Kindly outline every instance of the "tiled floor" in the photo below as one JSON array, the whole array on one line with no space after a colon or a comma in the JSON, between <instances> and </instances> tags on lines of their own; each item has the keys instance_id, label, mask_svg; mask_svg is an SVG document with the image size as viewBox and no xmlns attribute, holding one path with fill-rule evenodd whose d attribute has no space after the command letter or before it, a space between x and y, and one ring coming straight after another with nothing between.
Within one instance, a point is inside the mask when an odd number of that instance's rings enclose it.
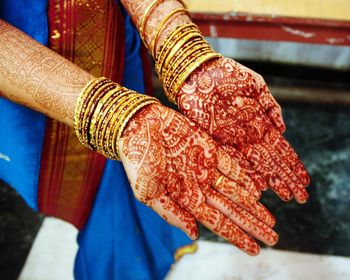
<instances>
[{"instance_id":1,"label":"tiled floor","mask_svg":"<svg viewBox=\"0 0 350 280\"><path fill-rule=\"evenodd\" d=\"M206 241L198 241L198 250L195 254L185 256L176 264L168 275L167 280L189 279L194 280L223 280L227 279L252 280L290 280L345 280L350 279L350 258L333 256L305 254L268 249L263 249L260 255L254 258L247 256L228 244ZM24 280L68 280L73 279L73 262L77 247L75 240L77 232L72 226L52 218L46 218L33 246L24 268L19 279Z\"/></svg>"}]
</instances>

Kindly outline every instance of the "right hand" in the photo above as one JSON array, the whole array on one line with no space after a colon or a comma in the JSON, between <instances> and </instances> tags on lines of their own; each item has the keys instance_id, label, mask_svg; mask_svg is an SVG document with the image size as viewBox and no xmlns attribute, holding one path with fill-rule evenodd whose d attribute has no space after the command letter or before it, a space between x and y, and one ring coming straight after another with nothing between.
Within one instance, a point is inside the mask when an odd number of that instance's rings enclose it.
<instances>
[{"instance_id":1,"label":"right hand","mask_svg":"<svg viewBox=\"0 0 350 280\"><path fill-rule=\"evenodd\" d=\"M170 109L159 104L153 104L144 108L132 118L124 131L119 143L121 158L135 196L141 202L150 207L169 223L180 228L192 239L196 239L198 235L197 221L250 255L257 255L260 249L258 244L253 237L270 246L277 244L278 236L272 229L275 223L274 217L263 205L258 202L259 197L258 192L250 192L256 188L246 169L231 159L225 151L217 145L215 141L191 121L185 117ZM223 179L218 180L223 175Z\"/></svg>"}]
</instances>

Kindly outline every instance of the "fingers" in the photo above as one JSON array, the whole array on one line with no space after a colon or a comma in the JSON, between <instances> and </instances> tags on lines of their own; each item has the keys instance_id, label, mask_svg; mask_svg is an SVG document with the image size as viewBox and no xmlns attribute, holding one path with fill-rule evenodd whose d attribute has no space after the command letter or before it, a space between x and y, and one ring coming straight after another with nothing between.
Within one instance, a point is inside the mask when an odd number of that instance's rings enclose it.
<instances>
[{"instance_id":1,"label":"fingers","mask_svg":"<svg viewBox=\"0 0 350 280\"><path fill-rule=\"evenodd\" d=\"M198 239L198 228L194 217L185 210L179 207L170 197L164 195L153 199L146 204L152 208L156 212L166 221L170 224L181 229L193 240Z\"/></svg>"},{"instance_id":2,"label":"fingers","mask_svg":"<svg viewBox=\"0 0 350 280\"><path fill-rule=\"evenodd\" d=\"M274 98L270 92L265 82L261 76L259 74L259 89L260 93L258 96L257 100L264 109L266 114L267 114L274 125L281 133L285 133L286 127L283 119L282 110L280 106Z\"/></svg>"},{"instance_id":3,"label":"fingers","mask_svg":"<svg viewBox=\"0 0 350 280\"><path fill-rule=\"evenodd\" d=\"M296 176L305 187L309 185L310 181L310 178L306 170L298 156L294 150L291 146L281 134L277 130L273 129L266 134L264 138L267 143L274 149L281 158L286 165L291 169Z\"/></svg>"},{"instance_id":4,"label":"fingers","mask_svg":"<svg viewBox=\"0 0 350 280\"><path fill-rule=\"evenodd\" d=\"M288 186L293 193L294 197L298 203L305 203L308 199L308 194L304 187L300 181L284 162L283 162L270 145L266 143L262 143L260 146L265 148L267 153L270 154L274 162L275 166L277 166L278 171L280 175L280 176Z\"/></svg>"},{"instance_id":5,"label":"fingers","mask_svg":"<svg viewBox=\"0 0 350 280\"><path fill-rule=\"evenodd\" d=\"M286 130L286 126L283 119L282 111L281 107L277 104L279 106L276 106L270 109L267 113L271 121L278 130L279 132L283 134Z\"/></svg>"},{"instance_id":6,"label":"fingers","mask_svg":"<svg viewBox=\"0 0 350 280\"><path fill-rule=\"evenodd\" d=\"M278 156L272 148L271 146L264 142L261 144L256 145L257 149L261 150L264 157L268 157L268 156L272 159L272 163L274 168L279 176L283 180L293 193L294 197L298 203L305 203L308 199L308 194L304 187L298 179L294 174L288 167Z\"/></svg>"},{"instance_id":7,"label":"fingers","mask_svg":"<svg viewBox=\"0 0 350 280\"><path fill-rule=\"evenodd\" d=\"M205 203L203 203L195 209L192 209L191 215L192 213L198 221L210 230L216 234L220 236L240 249L250 255L255 256L260 252L260 248L256 241L245 233L227 217L217 209L214 207Z\"/></svg>"},{"instance_id":8,"label":"fingers","mask_svg":"<svg viewBox=\"0 0 350 280\"><path fill-rule=\"evenodd\" d=\"M226 197L250 213L259 220L271 227L274 226L276 221L273 215L261 204L257 202L257 198L250 193L237 183L226 177L219 177L218 181L222 178L221 182L215 181L219 183L213 184L213 188Z\"/></svg>"},{"instance_id":9,"label":"fingers","mask_svg":"<svg viewBox=\"0 0 350 280\"><path fill-rule=\"evenodd\" d=\"M278 235L267 225L259 220L239 206L229 200L225 197L221 195L210 189L209 189L205 191L205 193L207 199L207 203L213 206L219 210L233 221L237 225L246 232L253 236L255 238L261 241L270 246L272 246L276 244L278 240ZM264 213L261 214L264 215Z\"/></svg>"},{"instance_id":10,"label":"fingers","mask_svg":"<svg viewBox=\"0 0 350 280\"><path fill-rule=\"evenodd\" d=\"M220 172L238 183L243 186L251 193L257 198L261 198L261 192L256 186L254 182L247 173L245 169L240 166L236 161L232 160L228 154L223 150L219 147L217 157L218 155L218 163L217 167Z\"/></svg>"},{"instance_id":11,"label":"fingers","mask_svg":"<svg viewBox=\"0 0 350 280\"><path fill-rule=\"evenodd\" d=\"M286 184L279 176L278 169L273 162L273 160L267 152L263 153L254 146L252 145L247 145L241 149L242 151L250 162L252 163L256 171L260 173L265 179L268 183L271 188L281 199L285 201L289 201L293 198L293 194Z\"/></svg>"},{"instance_id":12,"label":"fingers","mask_svg":"<svg viewBox=\"0 0 350 280\"><path fill-rule=\"evenodd\" d=\"M170 194L174 201L178 202L178 205L187 210L197 220L206 227L229 242L251 255L256 255L259 253L260 249L256 241L245 233L243 231L221 212L213 207L206 204L206 198L201 189L194 183L187 181L182 184L177 186L178 191L170 192ZM210 189L210 186L206 187Z\"/></svg>"},{"instance_id":13,"label":"fingers","mask_svg":"<svg viewBox=\"0 0 350 280\"><path fill-rule=\"evenodd\" d=\"M268 189L267 183L266 182L263 177L256 173L250 164L242 153L233 147L228 145L223 145L222 148L231 158L233 160L237 162L241 167L245 169L245 171L247 174L254 182L255 187L260 191L262 191ZM261 192L260 193L259 199L261 195Z\"/></svg>"}]
</instances>

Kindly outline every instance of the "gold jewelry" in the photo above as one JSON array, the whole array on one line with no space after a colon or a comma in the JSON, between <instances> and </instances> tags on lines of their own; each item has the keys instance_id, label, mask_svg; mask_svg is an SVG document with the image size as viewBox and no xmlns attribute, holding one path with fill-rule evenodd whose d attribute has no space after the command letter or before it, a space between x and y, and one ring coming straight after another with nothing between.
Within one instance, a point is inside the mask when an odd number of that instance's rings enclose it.
<instances>
[{"instance_id":1,"label":"gold jewelry","mask_svg":"<svg viewBox=\"0 0 350 280\"><path fill-rule=\"evenodd\" d=\"M173 11L164 18L158 26L155 33L153 38L152 39L150 46L151 53L154 58L155 58L156 54L157 40L160 32L163 28L164 26L170 18L177 14L182 13L186 14L190 19L191 17L191 15L188 10L183 8L184 9L178 9Z\"/></svg>"},{"instance_id":2,"label":"gold jewelry","mask_svg":"<svg viewBox=\"0 0 350 280\"><path fill-rule=\"evenodd\" d=\"M217 180L214 185L214 188L217 188L223 180L225 176L224 175L220 175L220 176Z\"/></svg>"},{"instance_id":3,"label":"gold jewelry","mask_svg":"<svg viewBox=\"0 0 350 280\"><path fill-rule=\"evenodd\" d=\"M193 71L199 67L199 66L208 61L215 58L221 58L222 56L221 54L213 52L210 52L206 54L206 55L199 58L195 61L193 63L181 77L177 82L177 83L173 89L175 93L179 93L178 92L183 84Z\"/></svg>"},{"instance_id":4,"label":"gold jewelry","mask_svg":"<svg viewBox=\"0 0 350 280\"><path fill-rule=\"evenodd\" d=\"M178 38L179 37L189 31L197 27L195 24L191 23L190 24L186 24L181 26L176 27L166 40L164 41L156 58L156 69L157 73L160 73L162 69L165 58L166 59L167 55L173 46L176 42Z\"/></svg>"},{"instance_id":5,"label":"gold jewelry","mask_svg":"<svg viewBox=\"0 0 350 280\"><path fill-rule=\"evenodd\" d=\"M192 23L190 24L186 24L175 28L165 40L157 53L155 67L161 81L162 81L165 92L170 101L176 104L176 97L180 88L193 71L208 60L221 57L221 55L215 52L205 40L201 34L198 27Z\"/></svg>"},{"instance_id":6,"label":"gold jewelry","mask_svg":"<svg viewBox=\"0 0 350 280\"><path fill-rule=\"evenodd\" d=\"M86 146L101 153L109 158L120 160L120 155L118 143L129 120L142 108L150 104L160 102L155 98L140 94L122 87L106 78L99 78L91 81L84 87L79 96L75 110L74 118L74 124L76 133L80 141Z\"/></svg>"},{"instance_id":7,"label":"gold jewelry","mask_svg":"<svg viewBox=\"0 0 350 280\"><path fill-rule=\"evenodd\" d=\"M154 0L147 6L141 20L139 33L142 40L145 44L146 45L144 34L144 31L146 23L148 19L149 14L151 11L159 1L164 1L162 0Z\"/></svg>"}]
</instances>

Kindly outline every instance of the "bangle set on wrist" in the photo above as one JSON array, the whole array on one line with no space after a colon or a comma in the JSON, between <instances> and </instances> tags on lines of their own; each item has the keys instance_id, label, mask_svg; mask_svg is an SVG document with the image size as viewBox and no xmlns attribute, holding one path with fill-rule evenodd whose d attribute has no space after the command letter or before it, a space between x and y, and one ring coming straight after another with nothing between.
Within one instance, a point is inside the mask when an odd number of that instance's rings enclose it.
<instances>
[{"instance_id":1,"label":"bangle set on wrist","mask_svg":"<svg viewBox=\"0 0 350 280\"><path fill-rule=\"evenodd\" d=\"M93 150L96 150L105 156L113 159L120 160L120 153L118 143L126 126L131 118L142 108L150 104L160 102L155 98L134 92L123 87L106 78L102 77L90 81L83 89L79 96L75 110L74 125L76 133L81 143Z\"/></svg>"},{"instance_id":2,"label":"bangle set on wrist","mask_svg":"<svg viewBox=\"0 0 350 280\"><path fill-rule=\"evenodd\" d=\"M176 96L185 81L195 69L208 60L221 57L221 54L215 52L205 40L196 25L191 23L179 26L173 30L160 47L159 51L155 59L156 62L155 67L161 81L162 81L165 92L168 98L171 102L176 104Z\"/></svg>"},{"instance_id":3,"label":"bangle set on wrist","mask_svg":"<svg viewBox=\"0 0 350 280\"><path fill-rule=\"evenodd\" d=\"M183 1L178 1L183 5L183 9L176 9L164 17L156 29L150 44L148 47L155 60L155 65L156 71L163 85L166 95L171 102L176 104L177 95L182 85L194 70L207 61L212 59L221 57L221 54L215 52L205 40L200 31L197 25L192 23L176 26L167 37L158 50L158 38L165 25L174 15L182 13L191 16ZM158 4L165 0L154 0L146 7L145 12L141 20L140 31L141 37L145 43L144 32L146 24L152 11Z\"/></svg>"}]
</instances>

